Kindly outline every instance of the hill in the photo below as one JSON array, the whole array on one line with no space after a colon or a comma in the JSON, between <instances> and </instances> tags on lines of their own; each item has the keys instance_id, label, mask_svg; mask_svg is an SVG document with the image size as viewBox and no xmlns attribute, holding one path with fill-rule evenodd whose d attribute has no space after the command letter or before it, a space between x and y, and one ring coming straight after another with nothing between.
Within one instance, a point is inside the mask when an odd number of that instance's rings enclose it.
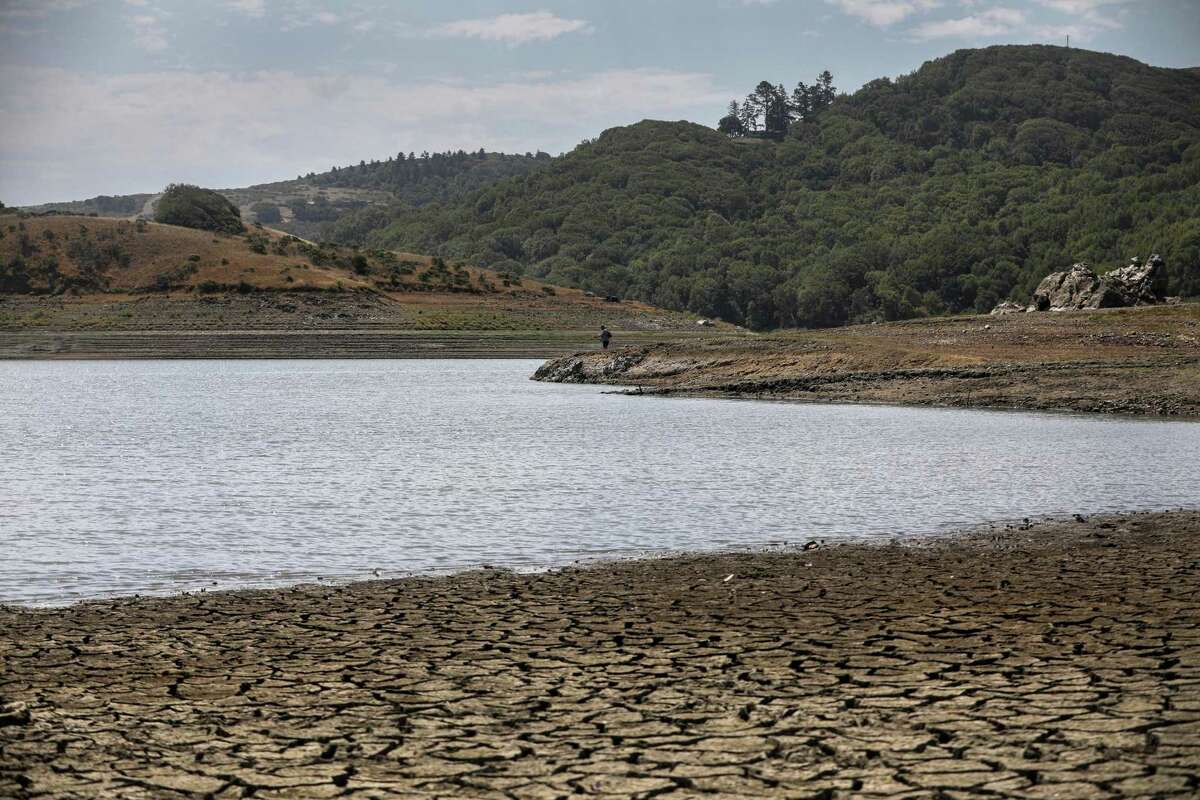
<instances>
[{"instance_id":1,"label":"hill","mask_svg":"<svg viewBox=\"0 0 1200 800\"><path fill-rule=\"evenodd\" d=\"M498 330L521 331L596 330L602 323L621 330L696 330L694 317L661 310L636 302L609 302L574 289L555 288L535 280L407 253L313 244L285 234L252 227L245 235L222 234L148 222L59 215L0 214L0 330L119 329L123 330L321 328L383 328L395 330Z\"/></svg>"},{"instance_id":2,"label":"hill","mask_svg":"<svg viewBox=\"0 0 1200 800\"><path fill-rule=\"evenodd\" d=\"M382 161L367 161L289 180L218 191L238 206L246 222L260 222L288 233L313 240L327 239L345 244L363 244L367 232L386 224L399 213L435 202L454 202L496 181L537 171L549 163L550 155L543 153L521 155L480 152L470 153L462 151L439 153L401 153ZM25 209L35 213L54 212L117 218L153 217L160 194L137 194L118 196L100 196L86 200L45 204Z\"/></svg>"},{"instance_id":3,"label":"hill","mask_svg":"<svg viewBox=\"0 0 1200 800\"><path fill-rule=\"evenodd\" d=\"M1125 57L1050 46L1007 46L955 52L899 79L879 79L790 128L779 142L729 138L701 125L650 121L608 131L535 173L493 184L460 201L404 213L367 239L374 245L418 250L505 270L763 328L830 325L987 310L1002 298L1026 298L1043 275L1082 260L1107 269L1155 251L1166 257L1172 294L1200 295L1200 76L1193 71L1154 68Z\"/></svg>"}]
</instances>

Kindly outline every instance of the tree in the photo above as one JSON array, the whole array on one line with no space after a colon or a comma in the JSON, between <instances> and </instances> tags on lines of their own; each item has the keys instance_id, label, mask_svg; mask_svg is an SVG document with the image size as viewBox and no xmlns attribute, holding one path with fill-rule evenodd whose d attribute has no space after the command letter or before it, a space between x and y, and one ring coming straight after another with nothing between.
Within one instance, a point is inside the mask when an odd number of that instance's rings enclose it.
<instances>
[{"instance_id":1,"label":"tree","mask_svg":"<svg viewBox=\"0 0 1200 800\"><path fill-rule=\"evenodd\" d=\"M781 84L772 88L766 97L765 118L764 126L767 133L780 137L785 134L792 120L785 88Z\"/></svg>"},{"instance_id":2,"label":"tree","mask_svg":"<svg viewBox=\"0 0 1200 800\"><path fill-rule=\"evenodd\" d=\"M241 233L245 230L238 207L222 195L214 191L188 184L171 184L166 187L155 208L155 221L160 223L233 234Z\"/></svg>"},{"instance_id":3,"label":"tree","mask_svg":"<svg viewBox=\"0 0 1200 800\"><path fill-rule=\"evenodd\" d=\"M278 206L273 203L261 202L254 204L251 208L255 215L256 221L269 225L278 224L283 220Z\"/></svg>"},{"instance_id":4,"label":"tree","mask_svg":"<svg viewBox=\"0 0 1200 800\"><path fill-rule=\"evenodd\" d=\"M803 81L799 81L793 91L790 105L793 114L796 119L802 120L807 118L811 113L811 98L810 89Z\"/></svg>"},{"instance_id":5,"label":"tree","mask_svg":"<svg viewBox=\"0 0 1200 800\"><path fill-rule=\"evenodd\" d=\"M730 103L727 115L720 120L718 124L718 130L728 136L733 137L741 137L746 135L747 131L741 117L741 109L737 101L735 100Z\"/></svg>"}]
</instances>

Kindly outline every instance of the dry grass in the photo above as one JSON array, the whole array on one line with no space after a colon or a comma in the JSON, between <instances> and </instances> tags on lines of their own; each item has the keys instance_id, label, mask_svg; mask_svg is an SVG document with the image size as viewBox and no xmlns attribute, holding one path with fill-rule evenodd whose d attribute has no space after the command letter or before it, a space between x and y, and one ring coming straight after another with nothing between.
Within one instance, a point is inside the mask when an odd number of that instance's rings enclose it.
<instances>
[{"instance_id":1,"label":"dry grass","mask_svg":"<svg viewBox=\"0 0 1200 800\"><path fill-rule=\"evenodd\" d=\"M462 264L449 264L440 270L431 257L407 253L360 252L368 260L369 274L357 274L352 268L356 250L330 246L320 247L273 230L251 228L246 235L224 235L173 226L114 219L71 216L20 217L0 214L0 265L21 256L34 274L34 294L0 295L0 330L27 331L188 329L225 330L331 327L385 327L402 330L588 330L603 324L626 330L695 330L695 317L634 302L608 303L579 291ZM86 266L73 257L82 239L99 248L117 248L126 264L113 261L88 279ZM52 284L45 266L51 262L58 273L58 284L75 284L66 294L46 294Z\"/></svg>"}]
</instances>

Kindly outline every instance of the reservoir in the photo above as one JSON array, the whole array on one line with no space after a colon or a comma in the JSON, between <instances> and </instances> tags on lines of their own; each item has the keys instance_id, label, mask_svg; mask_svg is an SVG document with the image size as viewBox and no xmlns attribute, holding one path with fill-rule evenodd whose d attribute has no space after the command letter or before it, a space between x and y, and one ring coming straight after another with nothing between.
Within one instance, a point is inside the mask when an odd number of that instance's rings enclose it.
<instances>
[{"instance_id":1,"label":"reservoir","mask_svg":"<svg viewBox=\"0 0 1200 800\"><path fill-rule=\"evenodd\" d=\"M0 363L0 603L54 605L101 597L394 577L486 566L535 569L599 559L688 551L936 534L982 523L1048 515L1192 507L1199 505L1200 424L1180 422L1033 413L616 396L595 387L530 382L537 360L291 361L45 361Z\"/></svg>"}]
</instances>

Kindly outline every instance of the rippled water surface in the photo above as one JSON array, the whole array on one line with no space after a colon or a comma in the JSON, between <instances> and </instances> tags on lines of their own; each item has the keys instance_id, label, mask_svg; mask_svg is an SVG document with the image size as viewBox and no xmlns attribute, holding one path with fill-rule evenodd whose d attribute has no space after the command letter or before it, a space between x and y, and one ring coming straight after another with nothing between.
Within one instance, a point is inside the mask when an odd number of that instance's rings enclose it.
<instances>
[{"instance_id":1,"label":"rippled water surface","mask_svg":"<svg viewBox=\"0 0 1200 800\"><path fill-rule=\"evenodd\" d=\"M1200 424L995 412L604 396L598 388L531 383L532 361L0 362L0 602L55 603L112 595L395 575L489 564L526 568L653 551L739 547L798 540L937 532L980 522L1033 515L1196 506Z\"/></svg>"}]
</instances>

